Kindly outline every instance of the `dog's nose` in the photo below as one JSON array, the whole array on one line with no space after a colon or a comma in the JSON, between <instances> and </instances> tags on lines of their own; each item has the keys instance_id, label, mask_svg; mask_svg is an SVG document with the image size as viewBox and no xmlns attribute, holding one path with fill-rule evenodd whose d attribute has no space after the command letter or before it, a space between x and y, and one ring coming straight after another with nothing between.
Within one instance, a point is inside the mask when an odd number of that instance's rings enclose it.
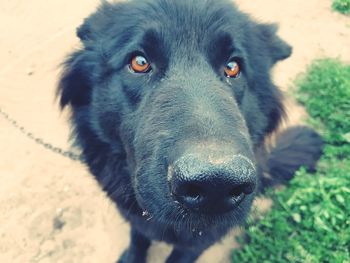
<instances>
[{"instance_id":1,"label":"dog's nose","mask_svg":"<svg viewBox=\"0 0 350 263\"><path fill-rule=\"evenodd\" d=\"M247 195L252 194L256 187L256 174L255 167L251 160L241 155L234 156L233 158L223 158L216 160L212 160L208 159L204 160L193 154L189 154L178 159L169 170L169 177L170 189L174 199L188 209L194 211L202 213L222 213L230 211L239 205Z\"/></svg>"}]
</instances>

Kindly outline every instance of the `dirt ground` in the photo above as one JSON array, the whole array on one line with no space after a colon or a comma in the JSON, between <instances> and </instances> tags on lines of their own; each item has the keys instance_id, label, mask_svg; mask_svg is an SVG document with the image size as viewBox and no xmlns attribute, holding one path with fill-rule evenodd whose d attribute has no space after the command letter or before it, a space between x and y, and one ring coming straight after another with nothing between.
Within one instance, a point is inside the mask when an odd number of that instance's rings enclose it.
<instances>
[{"instance_id":1,"label":"dirt ground","mask_svg":"<svg viewBox=\"0 0 350 263\"><path fill-rule=\"evenodd\" d=\"M84 167L78 163L51 152L26 137L0 115L0 262L38 262L42 263L53 262L71 263L76 262L114 262L128 243L128 225L118 214L113 204L108 200ZM68 52L79 45L74 30L93 9L98 4L98 0L31 0L1 0L0 8L0 107L7 112L30 132L59 147L68 148L69 129L66 120L66 113L61 114L54 102L54 92L59 72L58 66ZM293 57L278 65L274 72L275 81L283 90L287 90L295 76L304 70L311 60L322 56L339 57L350 62L350 18L330 11L331 0L239 0L238 3L241 8L261 21L268 22L278 22L280 26L280 35L294 47ZM233 235L231 234L220 243L209 249L198 261L199 263L229 262L230 250L236 246ZM171 248L163 244L154 244L150 254L150 262L155 263L162 262ZM288 101L291 123L298 123L303 110Z\"/></svg>"}]
</instances>

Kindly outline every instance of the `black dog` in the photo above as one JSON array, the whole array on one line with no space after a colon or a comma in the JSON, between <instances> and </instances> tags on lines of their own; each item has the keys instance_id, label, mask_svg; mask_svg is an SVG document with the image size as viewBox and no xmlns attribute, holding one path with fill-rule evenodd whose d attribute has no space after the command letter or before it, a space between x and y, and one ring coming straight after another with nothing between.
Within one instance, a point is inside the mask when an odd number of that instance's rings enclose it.
<instances>
[{"instance_id":1,"label":"black dog","mask_svg":"<svg viewBox=\"0 0 350 263\"><path fill-rule=\"evenodd\" d=\"M130 247L123 255L119 262L145 262L150 240L161 240L174 244L174 249L166 262L194 262L203 251L225 235L229 229L244 222L257 191L258 179L266 166L271 175L270 179L263 179L268 183L290 178L296 169L303 165L312 169L320 154L322 142L319 136L310 129L301 127L289 130L280 139L270 158L263 158L264 139L275 130L284 114L280 93L270 80L270 70L276 62L290 56L291 48L276 35L276 26L256 23L243 14L228 0L137 0L115 4L103 3L95 14L91 15L77 31L83 45L81 50L74 52L66 62L64 72L58 90L62 108L69 104L72 109L72 121L77 145L81 148L86 163L103 188L116 203L123 216L130 221L132 228Z\"/></svg>"}]
</instances>

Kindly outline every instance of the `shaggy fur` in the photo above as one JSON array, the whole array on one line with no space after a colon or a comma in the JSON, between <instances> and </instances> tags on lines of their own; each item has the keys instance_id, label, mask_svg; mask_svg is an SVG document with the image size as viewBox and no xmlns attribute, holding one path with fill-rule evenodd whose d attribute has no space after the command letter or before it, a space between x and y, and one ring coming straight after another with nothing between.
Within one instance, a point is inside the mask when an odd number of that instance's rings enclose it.
<instances>
[{"instance_id":1,"label":"shaggy fur","mask_svg":"<svg viewBox=\"0 0 350 263\"><path fill-rule=\"evenodd\" d=\"M173 244L175 248L166 261L179 263L194 262L203 251L224 236L230 228L244 223L256 191L256 187L231 211L224 213L198 213L187 209L173 198L169 184L169 170L177 159L189 152L218 153L227 156L238 154L250 160L257 171L267 170L272 176L271 180L290 179L295 170L304 165L312 170L320 154L322 142L319 136L308 128L300 127L288 131L282 136L266 163L259 163L258 153L263 152L264 139L275 130L284 114L281 95L270 79L270 71L275 63L290 56L291 48L276 35L276 25L258 24L242 13L228 0L135 0L113 4L103 3L84 23L77 31L82 43L81 49L72 53L66 62L58 91L61 107L70 106L72 110L72 126L76 145L81 148L84 160L92 173L132 226L130 246L118 262L145 262L150 240L160 240ZM129 66L132 56L143 54L150 62L153 70L142 74L131 71ZM224 68L232 58L239 63L241 70L240 78L226 78Z\"/></svg>"}]
</instances>

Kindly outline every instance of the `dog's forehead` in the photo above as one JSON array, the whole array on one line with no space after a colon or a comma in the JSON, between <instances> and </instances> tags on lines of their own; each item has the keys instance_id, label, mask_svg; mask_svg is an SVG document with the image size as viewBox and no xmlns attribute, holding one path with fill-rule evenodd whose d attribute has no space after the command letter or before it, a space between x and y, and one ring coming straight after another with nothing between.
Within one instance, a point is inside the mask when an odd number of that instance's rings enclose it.
<instances>
[{"instance_id":1,"label":"dog's forehead","mask_svg":"<svg viewBox=\"0 0 350 263\"><path fill-rule=\"evenodd\" d=\"M239 35L242 31L242 27L246 24L247 17L238 10L232 1L226 0L164 0L149 0L145 1L139 1L133 2L133 6L132 14L138 17L138 26L141 30L146 31L152 29L165 39L174 39L178 41L183 40L183 41L190 40L192 41L196 39L200 41L203 37L208 36L212 37L212 35L219 31L231 32ZM136 3L137 9L134 9Z\"/></svg>"},{"instance_id":2,"label":"dog's forehead","mask_svg":"<svg viewBox=\"0 0 350 263\"><path fill-rule=\"evenodd\" d=\"M239 11L231 1L221 0L215 0L215 5L213 0L178 0L174 1L168 0L147 0L138 7L138 12L142 18L139 18L136 26L139 30L139 36L142 35L142 41L150 42L154 47L155 43L161 43L169 49L176 50L179 56L182 48L185 54L193 54L198 50L202 50L206 48L210 42L212 43L221 39L223 35L230 36L234 39L242 39L241 35L244 33L244 28L248 20L246 16Z\"/></svg>"},{"instance_id":3,"label":"dog's forehead","mask_svg":"<svg viewBox=\"0 0 350 263\"><path fill-rule=\"evenodd\" d=\"M223 30L231 30L241 26L242 15L230 1L215 1L215 5L212 1L206 0L191 0L163 1L159 0L154 3L153 8L154 12L152 17L149 17L162 28L166 28L166 32L176 33L183 37L190 36L194 34L200 35L209 34L214 31Z\"/></svg>"}]
</instances>

